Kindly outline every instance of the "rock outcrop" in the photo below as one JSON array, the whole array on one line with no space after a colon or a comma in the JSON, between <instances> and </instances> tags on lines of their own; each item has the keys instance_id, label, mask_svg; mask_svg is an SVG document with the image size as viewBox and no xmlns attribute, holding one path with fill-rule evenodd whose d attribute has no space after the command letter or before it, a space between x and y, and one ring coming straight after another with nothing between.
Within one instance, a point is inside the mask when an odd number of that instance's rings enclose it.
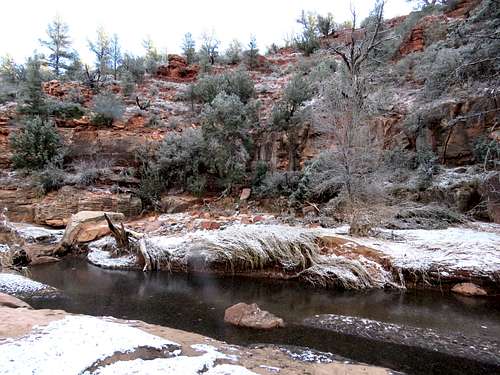
<instances>
[{"instance_id":1,"label":"rock outcrop","mask_svg":"<svg viewBox=\"0 0 500 375\"><path fill-rule=\"evenodd\" d=\"M157 76L161 78L171 80L175 82L191 82L195 80L197 76L200 68L196 65L188 65L186 59L178 55L172 54L168 56L168 65L160 65L157 70Z\"/></svg>"},{"instance_id":2,"label":"rock outcrop","mask_svg":"<svg viewBox=\"0 0 500 375\"><path fill-rule=\"evenodd\" d=\"M239 303L230 307L225 310L224 320L225 322L236 326L257 329L270 329L284 327L284 323L283 319L279 318L272 314L259 308L257 304Z\"/></svg>"},{"instance_id":3,"label":"rock outcrop","mask_svg":"<svg viewBox=\"0 0 500 375\"><path fill-rule=\"evenodd\" d=\"M73 246L77 244L93 241L109 234L110 230L104 216L105 214L114 222L123 222L125 216L121 213L97 211L82 211L72 215L68 223L63 237L59 245L65 248Z\"/></svg>"}]
</instances>

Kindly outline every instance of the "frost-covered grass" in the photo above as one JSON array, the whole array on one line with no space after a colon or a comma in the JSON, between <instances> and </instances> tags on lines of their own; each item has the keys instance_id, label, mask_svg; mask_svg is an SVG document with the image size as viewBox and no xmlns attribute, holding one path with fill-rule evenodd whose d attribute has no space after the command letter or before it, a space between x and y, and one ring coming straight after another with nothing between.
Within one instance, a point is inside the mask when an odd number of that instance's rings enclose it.
<instances>
[{"instance_id":1,"label":"frost-covered grass","mask_svg":"<svg viewBox=\"0 0 500 375\"><path fill-rule=\"evenodd\" d=\"M157 236L145 237L140 246L140 253L145 261L145 270L210 271L216 267L230 273L244 273L271 269L281 271L291 278L297 277L320 286L338 286L348 289L362 289L389 286L398 286L394 279L393 271L404 270L427 272L438 271L445 277L458 270L468 271L473 275L490 277L500 271L500 225L489 224L472 227L458 227L441 230L380 230L377 237L354 238L346 235L348 228L342 227L331 229L312 229L279 225L235 225L220 231L198 231L180 236ZM347 254L335 255L323 255L319 246L320 239L326 236L336 236L350 241L342 246ZM119 262L124 262L123 268L127 268L132 259L119 260L107 257L101 246L91 246L97 250L88 255L93 263L109 267L121 268ZM349 251L349 246L357 247L363 245L378 251L380 260L365 257L362 252ZM400 274L396 280L402 280ZM386 268L388 263L392 270Z\"/></svg>"},{"instance_id":2,"label":"frost-covered grass","mask_svg":"<svg viewBox=\"0 0 500 375\"><path fill-rule=\"evenodd\" d=\"M181 270L186 271L195 267L196 270L209 271L216 267L224 267L228 273L242 273L272 269L284 272L291 278L301 278L312 283L327 286L338 286L350 289L376 288L394 284L389 273L380 266L372 262L371 267L367 267L367 260L362 257L351 259L334 255L323 255L319 246L320 233L306 228L299 228L280 225L235 225L221 231L197 231L187 235L170 237L162 236L147 237L141 242L140 251L145 261L145 270ZM98 264L103 257L95 243L90 249L95 249L88 255L91 263ZM101 264L106 267L110 267L109 262L114 260L107 257ZM119 269L117 260L115 267Z\"/></svg>"},{"instance_id":3,"label":"frost-covered grass","mask_svg":"<svg viewBox=\"0 0 500 375\"><path fill-rule=\"evenodd\" d=\"M8 273L0 273L0 292L16 295L28 295L47 292L54 291L56 290L49 286L20 275Z\"/></svg>"},{"instance_id":4,"label":"frost-covered grass","mask_svg":"<svg viewBox=\"0 0 500 375\"><path fill-rule=\"evenodd\" d=\"M174 342L145 332L134 327L100 318L84 316L67 316L60 320L54 321L43 327L36 328L29 334L21 338L0 341L0 374L13 374L22 375L26 374L49 375L57 374L74 375L84 374L89 375L157 374L194 375L201 373L218 374L249 375L253 373L243 367L231 364L217 365L217 360L237 361L237 356L229 356L220 352L214 347L203 344L191 345L200 355L192 357L182 355L181 346ZM126 360L122 357L114 357L117 353L132 354L139 348L146 348L158 351L164 357L150 360L138 359Z\"/></svg>"}]
</instances>

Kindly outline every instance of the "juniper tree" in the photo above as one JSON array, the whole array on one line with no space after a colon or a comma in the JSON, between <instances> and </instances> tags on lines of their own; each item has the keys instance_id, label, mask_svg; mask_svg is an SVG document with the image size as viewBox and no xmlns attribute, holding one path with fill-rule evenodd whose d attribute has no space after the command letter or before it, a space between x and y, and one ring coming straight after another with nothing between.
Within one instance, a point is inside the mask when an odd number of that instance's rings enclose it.
<instances>
[{"instance_id":1,"label":"juniper tree","mask_svg":"<svg viewBox=\"0 0 500 375\"><path fill-rule=\"evenodd\" d=\"M301 24L302 29L301 33L294 38L294 43L297 48L307 56L313 53L320 47L319 40L317 34L317 21L313 14L309 14L302 10L301 16L297 19L297 23Z\"/></svg>"},{"instance_id":2,"label":"juniper tree","mask_svg":"<svg viewBox=\"0 0 500 375\"><path fill-rule=\"evenodd\" d=\"M187 64L190 65L194 63L195 62L196 52L196 45L195 41L192 36L192 34L188 32L184 36L183 42L181 47L186 58Z\"/></svg>"},{"instance_id":3,"label":"juniper tree","mask_svg":"<svg viewBox=\"0 0 500 375\"><path fill-rule=\"evenodd\" d=\"M44 115L46 109L44 95L42 89L43 78L41 72L41 59L36 53L32 57L28 58L26 65L26 76L21 89L22 105L20 109L21 112L30 115Z\"/></svg>"},{"instance_id":4,"label":"juniper tree","mask_svg":"<svg viewBox=\"0 0 500 375\"><path fill-rule=\"evenodd\" d=\"M241 61L242 47L241 43L236 39L235 39L230 42L230 43L227 50L226 51L226 58L228 63L232 65L236 65L237 64Z\"/></svg>"},{"instance_id":5,"label":"juniper tree","mask_svg":"<svg viewBox=\"0 0 500 375\"><path fill-rule=\"evenodd\" d=\"M117 80L118 76L119 69L123 59L122 57L121 48L119 41L118 35L116 34L115 33L110 41L110 47L109 51L111 67L113 75L114 80Z\"/></svg>"},{"instance_id":6,"label":"juniper tree","mask_svg":"<svg viewBox=\"0 0 500 375\"><path fill-rule=\"evenodd\" d=\"M52 122L44 120L40 117L35 117L27 120L22 129L12 134L10 138L10 145L13 151L12 161L15 168L37 169L41 169L51 163L56 162L61 155L62 143L59 135L55 127Z\"/></svg>"},{"instance_id":7,"label":"juniper tree","mask_svg":"<svg viewBox=\"0 0 500 375\"><path fill-rule=\"evenodd\" d=\"M240 101L239 97L233 94L229 95L223 92L216 96L213 101L205 106L201 115L203 140L206 144L207 156L206 160L210 171L218 177L222 186L227 189L231 188L232 184L239 182L244 178L247 163L250 159L250 142L249 131L255 123L256 119L255 112L255 108L250 104L245 105Z\"/></svg>"},{"instance_id":8,"label":"juniper tree","mask_svg":"<svg viewBox=\"0 0 500 375\"><path fill-rule=\"evenodd\" d=\"M48 64L53 70L56 77L59 77L69 66L73 53L71 49L71 41L68 33L69 29L68 25L62 21L60 17L57 16L47 27L47 39L45 40L40 39L40 44L50 50L50 53L48 57Z\"/></svg>"},{"instance_id":9,"label":"juniper tree","mask_svg":"<svg viewBox=\"0 0 500 375\"><path fill-rule=\"evenodd\" d=\"M283 97L274 107L272 113L272 125L275 130L284 131L287 135L289 171L294 171L298 169L299 165L300 131L304 128L304 124L306 120L307 112L304 107L304 103L311 99L313 94L312 88L308 81L300 75L296 75L291 80L286 87L284 93Z\"/></svg>"},{"instance_id":10,"label":"juniper tree","mask_svg":"<svg viewBox=\"0 0 500 375\"><path fill-rule=\"evenodd\" d=\"M24 78L25 71L23 66L16 63L11 55L6 55L1 58L0 69L0 78L5 81L13 84L18 82Z\"/></svg>"},{"instance_id":11,"label":"juniper tree","mask_svg":"<svg viewBox=\"0 0 500 375\"><path fill-rule=\"evenodd\" d=\"M96 39L93 41L88 41L89 48L91 52L95 55L95 67L98 75L103 76L109 72L111 57L111 41L108 35L102 27L97 28Z\"/></svg>"},{"instance_id":12,"label":"juniper tree","mask_svg":"<svg viewBox=\"0 0 500 375\"><path fill-rule=\"evenodd\" d=\"M148 73L155 73L158 65L162 63L162 55L158 50L152 39L148 36L147 38L143 40L143 46L146 52L145 55L145 68Z\"/></svg>"},{"instance_id":13,"label":"juniper tree","mask_svg":"<svg viewBox=\"0 0 500 375\"><path fill-rule=\"evenodd\" d=\"M325 37L327 37L334 33L335 29L335 24L332 13L328 13L326 16L318 15L317 16L317 28L320 34L324 36Z\"/></svg>"},{"instance_id":14,"label":"juniper tree","mask_svg":"<svg viewBox=\"0 0 500 375\"><path fill-rule=\"evenodd\" d=\"M250 69L254 69L258 65L258 61L259 49L257 48L257 44L255 36L252 35L249 43L248 46L249 49L246 52L246 54L247 64Z\"/></svg>"}]
</instances>

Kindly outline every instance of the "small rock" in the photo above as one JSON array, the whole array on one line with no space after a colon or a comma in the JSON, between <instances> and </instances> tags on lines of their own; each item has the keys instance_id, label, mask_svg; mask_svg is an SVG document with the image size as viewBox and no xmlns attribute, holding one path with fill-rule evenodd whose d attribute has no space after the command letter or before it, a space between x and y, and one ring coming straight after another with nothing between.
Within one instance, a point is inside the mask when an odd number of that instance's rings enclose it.
<instances>
[{"instance_id":1,"label":"small rock","mask_svg":"<svg viewBox=\"0 0 500 375\"><path fill-rule=\"evenodd\" d=\"M461 284L457 284L450 290L455 293L460 294L467 296L485 296L488 294L487 293L484 289L473 283L459 283Z\"/></svg>"},{"instance_id":2,"label":"small rock","mask_svg":"<svg viewBox=\"0 0 500 375\"><path fill-rule=\"evenodd\" d=\"M258 329L271 329L280 327L284 327L284 320L266 311L260 309L257 304L239 303L230 307L225 310L224 321L227 323L237 326Z\"/></svg>"},{"instance_id":3,"label":"small rock","mask_svg":"<svg viewBox=\"0 0 500 375\"><path fill-rule=\"evenodd\" d=\"M240 201L244 201L248 200L251 194L251 189L249 188L243 188L240 195Z\"/></svg>"},{"instance_id":4,"label":"small rock","mask_svg":"<svg viewBox=\"0 0 500 375\"><path fill-rule=\"evenodd\" d=\"M17 298L7 294L0 292L0 306L4 307L15 308L26 308L30 309L32 308L30 305L23 301Z\"/></svg>"},{"instance_id":5,"label":"small rock","mask_svg":"<svg viewBox=\"0 0 500 375\"><path fill-rule=\"evenodd\" d=\"M201 222L201 228L207 230L215 230L220 228L220 223L219 223L216 221L205 220Z\"/></svg>"}]
</instances>

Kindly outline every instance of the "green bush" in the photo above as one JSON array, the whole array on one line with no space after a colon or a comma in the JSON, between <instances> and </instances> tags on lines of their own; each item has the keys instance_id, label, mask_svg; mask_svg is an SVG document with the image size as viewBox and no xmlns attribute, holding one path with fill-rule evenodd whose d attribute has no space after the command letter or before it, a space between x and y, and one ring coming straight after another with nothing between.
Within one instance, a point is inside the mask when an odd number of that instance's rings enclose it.
<instances>
[{"instance_id":1,"label":"green bush","mask_svg":"<svg viewBox=\"0 0 500 375\"><path fill-rule=\"evenodd\" d=\"M47 100L47 111L48 115L57 117L58 118L67 120L81 118L85 114L85 110L79 103L63 101L53 100Z\"/></svg>"},{"instance_id":2,"label":"green bush","mask_svg":"<svg viewBox=\"0 0 500 375\"><path fill-rule=\"evenodd\" d=\"M474 153L476 160L486 166L497 167L500 165L500 142L494 139L490 139L484 136L477 139L474 144Z\"/></svg>"},{"instance_id":3,"label":"green bush","mask_svg":"<svg viewBox=\"0 0 500 375\"><path fill-rule=\"evenodd\" d=\"M112 125L113 121L121 119L124 113L125 109L123 103L119 97L112 93L107 93L101 94L95 96L93 100L92 110L94 114L92 118L92 122L97 125L108 126Z\"/></svg>"},{"instance_id":4,"label":"green bush","mask_svg":"<svg viewBox=\"0 0 500 375\"><path fill-rule=\"evenodd\" d=\"M219 182L223 187L228 188L234 183L240 182L244 179L247 164L250 159L251 144L251 140L249 136L249 130L254 124L255 115L253 112L254 108L249 105L245 106L236 95L229 95L225 93L219 93L211 103L206 105L201 115L203 137L208 155L207 162L210 172L219 177Z\"/></svg>"},{"instance_id":5,"label":"green bush","mask_svg":"<svg viewBox=\"0 0 500 375\"><path fill-rule=\"evenodd\" d=\"M204 103L211 103L217 95L224 92L228 95L236 95L242 103L246 104L255 94L254 84L249 74L241 69L236 71L212 76L208 75L202 76L193 87L193 93L194 97Z\"/></svg>"},{"instance_id":6,"label":"green bush","mask_svg":"<svg viewBox=\"0 0 500 375\"><path fill-rule=\"evenodd\" d=\"M189 186L194 184L202 170L204 148L204 144L201 131L200 129L188 129L179 134L175 133L167 136L162 142L156 154L157 164L163 178L167 187L179 186L191 191Z\"/></svg>"},{"instance_id":7,"label":"green bush","mask_svg":"<svg viewBox=\"0 0 500 375\"><path fill-rule=\"evenodd\" d=\"M266 198L275 198L283 196L288 197L297 189L301 176L301 172L286 172L278 171L280 172L269 173L265 176L261 183L258 187L256 193L260 196Z\"/></svg>"},{"instance_id":8,"label":"green bush","mask_svg":"<svg viewBox=\"0 0 500 375\"><path fill-rule=\"evenodd\" d=\"M146 72L145 61L143 57L137 57L129 54L125 54L122 64L122 69L125 73L129 73L132 80L136 83L142 83L144 80L144 76Z\"/></svg>"},{"instance_id":9,"label":"green bush","mask_svg":"<svg viewBox=\"0 0 500 375\"><path fill-rule=\"evenodd\" d=\"M24 128L17 132L13 133L10 139L10 144L13 151L12 163L15 168L24 168L32 170L41 169L51 163L57 162L62 159L62 144L61 139L57 131L52 122L46 121L39 117L35 117L26 121Z\"/></svg>"}]
</instances>

